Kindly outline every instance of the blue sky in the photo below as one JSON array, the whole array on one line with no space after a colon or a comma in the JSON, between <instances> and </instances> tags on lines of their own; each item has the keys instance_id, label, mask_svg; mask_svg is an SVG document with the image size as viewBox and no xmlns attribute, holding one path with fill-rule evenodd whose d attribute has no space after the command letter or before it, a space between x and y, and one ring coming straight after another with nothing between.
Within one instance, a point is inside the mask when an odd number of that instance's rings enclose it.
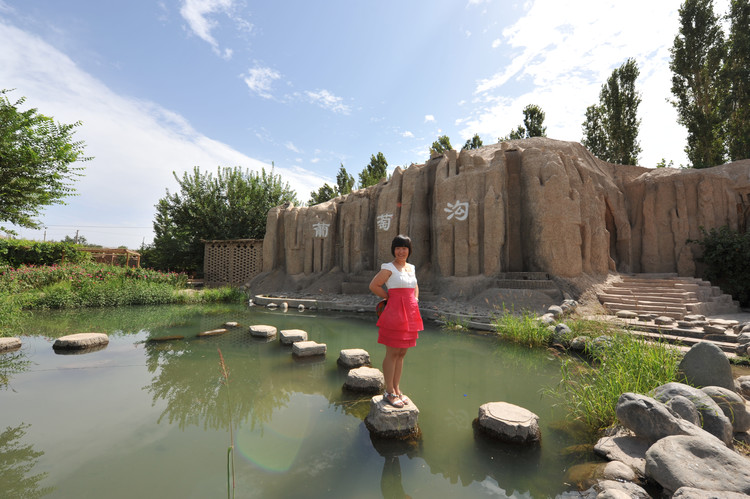
<instances>
[{"instance_id":1,"label":"blue sky","mask_svg":"<svg viewBox=\"0 0 750 499\"><path fill-rule=\"evenodd\" d=\"M75 136L87 143L86 154L95 157L75 185L78 196L68 199L66 205L46 208L42 217L47 239L59 240L78 231L92 244L135 247L151 242L155 203L178 186L171 173L180 175L196 166L212 172L219 166L240 166L253 170L274 168L304 201L325 182L332 184L341 163L356 178L374 153L383 152L391 168L426 161L430 144L445 133L457 149L476 132L489 145L521 123L524 106L537 103L545 112L548 137L579 142L586 107L598 102L599 89L614 69L633 56L639 65L641 166L653 167L662 158L685 164L685 130L678 125L670 99L669 51L678 29L679 0L586 1L538 0L515 2L494 0L430 1L375 1L130 0L124 3L93 0L0 0L0 88L14 89L9 98L27 97L26 105L65 123L83 121ZM45 232L18 229L20 236L41 239ZM728 0L715 1L716 12L726 13Z\"/></svg>"}]
</instances>

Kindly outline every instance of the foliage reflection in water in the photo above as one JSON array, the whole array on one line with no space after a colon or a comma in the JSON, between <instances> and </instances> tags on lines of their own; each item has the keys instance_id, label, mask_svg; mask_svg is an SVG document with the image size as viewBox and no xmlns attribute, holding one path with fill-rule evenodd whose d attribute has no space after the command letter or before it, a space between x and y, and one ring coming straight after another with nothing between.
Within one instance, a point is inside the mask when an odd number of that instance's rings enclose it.
<instances>
[{"instance_id":1,"label":"foliage reflection in water","mask_svg":"<svg viewBox=\"0 0 750 499\"><path fill-rule=\"evenodd\" d=\"M270 311L237 306L219 305L116 309L37 314L25 326L41 335L24 337L24 355L34 363L27 371L14 372L10 377L14 390L0 391L0 427L23 428L30 453L22 480L31 478L35 489L56 497L90 496L99 493L109 497L158 496L165 497L217 497L226 493L227 435L234 431L236 497L455 497L548 497L562 491L565 471L572 463L561 450L575 441L559 429L563 417L540 391L560 382L559 361L546 352L500 343L494 338L462 333L447 333L430 324L406 359L403 387L420 409L421 441L410 444L372 440L363 424L371 398L341 391L347 373L335 363L341 348L363 348L369 351L375 368L382 364L383 347L378 345L374 317ZM480 404L502 400L525 407L541 416L542 447L527 449L499 444L475 435L472 426ZM289 347L251 337L246 330L249 324L269 324L281 329L306 329L311 339L328 344L328 356L306 361L294 360ZM54 355L49 338L84 331L107 332L111 341L105 350L74 356ZM197 337L196 333L217 328L229 320L242 324L219 337ZM231 404L219 366L218 348L222 352L231 383ZM185 339L151 340L177 336Z\"/></svg>"}]
</instances>

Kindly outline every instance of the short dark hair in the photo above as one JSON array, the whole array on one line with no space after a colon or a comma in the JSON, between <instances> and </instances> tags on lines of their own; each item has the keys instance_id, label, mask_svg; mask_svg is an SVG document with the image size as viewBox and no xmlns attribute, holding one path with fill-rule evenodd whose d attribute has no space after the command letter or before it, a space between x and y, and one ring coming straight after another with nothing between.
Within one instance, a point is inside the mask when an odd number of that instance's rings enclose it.
<instances>
[{"instance_id":1,"label":"short dark hair","mask_svg":"<svg viewBox=\"0 0 750 499\"><path fill-rule=\"evenodd\" d=\"M408 248L410 257L412 250L412 245L411 240L408 236L402 235L397 235L393 240L391 246L391 251L393 256L395 256L395 247L404 247Z\"/></svg>"}]
</instances>

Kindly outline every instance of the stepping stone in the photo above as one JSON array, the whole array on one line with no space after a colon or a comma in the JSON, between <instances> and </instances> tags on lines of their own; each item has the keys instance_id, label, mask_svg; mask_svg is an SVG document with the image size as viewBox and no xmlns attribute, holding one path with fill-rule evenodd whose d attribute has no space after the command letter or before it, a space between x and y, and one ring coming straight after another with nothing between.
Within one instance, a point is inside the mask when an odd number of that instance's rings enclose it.
<instances>
[{"instance_id":1,"label":"stepping stone","mask_svg":"<svg viewBox=\"0 0 750 499\"><path fill-rule=\"evenodd\" d=\"M202 332L197 334L198 337L204 337L217 336L228 332L228 330L224 328L220 328L220 329L211 330Z\"/></svg>"},{"instance_id":2,"label":"stepping stone","mask_svg":"<svg viewBox=\"0 0 750 499\"><path fill-rule=\"evenodd\" d=\"M541 440L541 433L538 422L538 416L525 408L504 402L491 402L480 406L476 424L479 430L492 437L509 443L538 444Z\"/></svg>"},{"instance_id":3,"label":"stepping stone","mask_svg":"<svg viewBox=\"0 0 750 499\"><path fill-rule=\"evenodd\" d=\"M348 372L346 380L344 384L344 388L351 391L366 393L382 393L385 387L385 382L383 373L379 370L375 368L367 367L363 366L358 368L352 369Z\"/></svg>"},{"instance_id":4,"label":"stepping stone","mask_svg":"<svg viewBox=\"0 0 750 499\"><path fill-rule=\"evenodd\" d=\"M397 408L393 406L385 400L383 395L377 395L371 398L369 415L365 418L365 425L369 431L372 437L376 437L386 439L413 439L420 437L420 431L418 427L418 420L419 410L413 401L402 408Z\"/></svg>"},{"instance_id":5,"label":"stepping stone","mask_svg":"<svg viewBox=\"0 0 750 499\"><path fill-rule=\"evenodd\" d=\"M340 355L337 363L342 366L350 369L370 365L370 357L368 352L363 349L345 349L340 351Z\"/></svg>"},{"instance_id":6,"label":"stepping stone","mask_svg":"<svg viewBox=\"0 0 750 499\"><path fill-rule=\"evenodd\" d=\"M53 344L53 349L68 350L78 350L85 349L107 345L109 341L108 336L102 333L79 333L58 338Z\"/></svg>"},{"instance_id":7,"label":"stepping stone","mask_svg":"<svg viewBox=\"0 0 750 499\"><path fill-rule=\"evenodd\" d=\"M675 322L673 318L666 316L661 316L654 318L654 323L657 325L671 325Z\"/></svg>"},{"instance_id":8,"label":"stepping stone","mask_svg":"<svg viewBox=\"0 0 750 499\"><path fill-rule=\"evenodd\" d=\"M184 339L184 336L178 335L172 335L174 336L169 336L159 337L149 338L147 341L150 343L165 342L176 340L180 340Z\"/></svg>"},{"instance_id":9,"label":"stepping stone","mask_svg":"<svg viewBox=\"0 0 750 499\"><path fill-rule=\"evenodd\" d=\"M656 314L650 313L640 313L642 314L638 314L638 320L644 322L649 322L656 318L657 316Z\"/></svg>"},{"instance_id":10,"label":"stepping stone","mask_svg":"<svg viewBox=\"0 0 750 499\"><path fill-rule=\"evenodd\" d=\"M277 332L277 328L273 326L267 325L253 325L249 327L250 336L261 338L272 338L276 336Z\"/></svg>"},{"instance_id":11,"label":"stepping stone","mask_svg":"<svg viewBox=\"0 0 750 499\"><path fill-rule=\"evenodd\" d=\"M706 319L705 315L699 314L692 314L684 316L684 320L693 322L698 321L705 321Z\"/></svg>"},{"instance_id":12,"label":"stepping stone","mask_svg":"<svg viewBox=\"0 0 750 499\"><path fill-rule=\"evenodd\" d=\"M22 345L22 341L18 338L10 338L0 337L0 352L8 352L13 351L19 349Z\"/></svg>"},{"instance_id":13,"label":"stepping stone","mask_svg":"<svg viewBox=\"0 0 750 499\"><path fill-rule=\"evenodd\" d=\"M635 312L627 310L621 310L615 313L618 318L627 319L634 319L638 318L638 314Z\"/></svg>"},{"instance_id":14,"label":"stepping stone","mask_svg":"<svg viewBox=\"0 0 750 499\"><path fill-rule=\"evenodd\" d=\"M281 345L290 345L296 342L308 340L308 334L306 331L298 329L289 329L287 330L283 330L279 332L279 337Z\"/></svg>"},{"instance_id":15,"label":"stepping stone","mask_svg":"<svg viewBox=\"0 0 750 499\"><path fill-rule=\"evenodd\" d=\"M726 329L724 326L708 324L703 326L703 330L707 333L710 334L715 334L722 335L726 333Z\"/></svg>"},{"instance_id":16,"label":"stepping stone","mask_svg":"<svg viewBox=\"0 0 750 499\"><path fill-rule=\"evenodd\" d=\"M327 350L326 344L320 344L314 341L299 341L292 344L292 355L299 357L308 357L321 355L325 355Z\"/></svg>"},{"instance_id":17,"label":"stepping stone","mask_svg":"<svg viewBox=\"0 0 750 499\"><path fill-rule=\"evenodd\" d=\"M223 326L228 328L231 327L239 327L239 323L237 322L227 322L223 324Z\"/></svg>"}]
</instances>

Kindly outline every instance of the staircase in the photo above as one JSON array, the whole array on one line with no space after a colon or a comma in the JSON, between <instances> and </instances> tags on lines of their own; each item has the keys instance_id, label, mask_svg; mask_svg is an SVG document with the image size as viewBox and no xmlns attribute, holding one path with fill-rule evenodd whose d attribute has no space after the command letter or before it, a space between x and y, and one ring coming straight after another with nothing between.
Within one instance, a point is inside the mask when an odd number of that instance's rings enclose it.
<instances>
[{"instance_id":1,"label":"staircase","mask_svg":"<svg viewBox=\"0 0 750 499\"><path fill-rule=\"evenodd\" d=\"M633 274L620 276L620 280L611 282L598 293L599 301L609 313L615 314L619 311L626 310L642 314L655 314L679 320L690 314L700 314L706 316L739 312L739 304L728 295L723 293L718 286L712 286L710 282L695 277L680 277L675 274Z\"/></svg>"}]
</instances>

